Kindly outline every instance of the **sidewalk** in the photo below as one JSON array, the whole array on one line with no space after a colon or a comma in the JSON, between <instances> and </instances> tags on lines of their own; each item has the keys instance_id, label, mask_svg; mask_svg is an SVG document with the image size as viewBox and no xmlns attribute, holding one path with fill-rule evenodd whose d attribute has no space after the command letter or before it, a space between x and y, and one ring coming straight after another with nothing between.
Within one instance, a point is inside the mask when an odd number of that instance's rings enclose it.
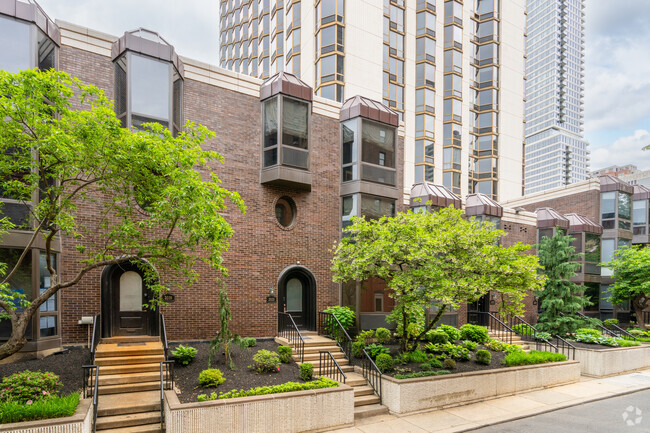
<instances>
[{"instance_id":1,"label":"sidewalk","mask_svg":"<svg viewBox=\"0 0 650 433\"><path fill-rule=\"evenodd\" d=\"M355 426L331 431L339 433L398 433L459 432L500 423L576 405L650 388L650 368L639 372L604 378L591 378L581 377L580 382L485 401L446 409L426 411L403 416L385 415L357 420Z\"/></svg>"}]
</instances>

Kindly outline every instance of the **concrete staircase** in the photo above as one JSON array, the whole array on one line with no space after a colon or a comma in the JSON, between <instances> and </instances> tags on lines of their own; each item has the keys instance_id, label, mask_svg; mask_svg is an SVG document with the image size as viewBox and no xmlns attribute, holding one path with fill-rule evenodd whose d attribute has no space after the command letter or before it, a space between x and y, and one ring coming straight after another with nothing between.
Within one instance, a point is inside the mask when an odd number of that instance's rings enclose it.
<instances>
[{"instance_id":1,"label":"concrete staircase","mask_svg":"<svg viewBox=\"0 0 650 433\"><path fill-rule=\"evenodd\" d=\"M114 337L103 339L97 347L95 362L99 367L98 389L99 393L98 404L97 430L106 433L149 433L160 432L160 362L164 360L164 350L159 337Z\"/></svg>"},{"instance_id":2,"label":"concrete staircase","mask_svg":"<svg viewBox=\"0 0 650 433\"><path fill-rule=\"evenodd\" d=\"M305 341L304 354L304 361L312 364L314 368L314 375L319 375L320 360L319 362L320 351L329 351L336 360L347 377L345 384L353 387L354 394L355 418L361 418L388 413L388 408L379 404L379 398L363 376L355 371L354 366L350 365L349 361L335 341L323 336L319 336L316 332L310 331L302 331L301 333ZM293 358L298 364L302 364L296 350L295 346L285 339L277 337L276 341L281 344L286 345L291 345L293 348Z\"/></svg>"},{"instance_id":3,"label":"concrete staircase","mask_svg":"<svg viewBox=\"0 0 650 433\"><path fill-rule=\"evenodd\" d=\"M519 334L513 334L512 340L512 344L520 346L525 353L529 353L531 349L530 350L529 342L523 340ZM504 337L503 333L498 334L497 332L491 329L488 329L488 334L491 339L496 339L501 341L508 342L506 338Z\"/></svg>"}]
</instances>

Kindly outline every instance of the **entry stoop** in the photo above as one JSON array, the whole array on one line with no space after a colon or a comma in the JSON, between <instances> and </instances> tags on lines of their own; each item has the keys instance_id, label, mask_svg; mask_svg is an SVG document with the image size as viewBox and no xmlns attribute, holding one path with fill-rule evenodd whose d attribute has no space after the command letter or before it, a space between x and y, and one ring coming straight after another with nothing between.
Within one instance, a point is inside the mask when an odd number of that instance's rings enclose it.
<instances>
[{"instance_id":1,"label":"entry stoop","mask_svg":"<svg viewBox=\"0 0 650 433\"><path fill-rule=\"evenodd\" d=\"M520 346L525 353L529 353L531 349L529 344L525 341L517 334L513 334L512 344ZM502 341L497 332L489 328L488 333L489 338L498 340Z\"/></svg>"},{"instance_id":2,"label":"entry stoop","mask_svg":"<svg viewBox=\"0 0 650 433\"><path fill-rule=\"evenodd\" d=\"M99 393L98 406L97 430L107 433L149 433L160 432L160 362L164 361L164 350L159 337L116 337L103 339L97 347L94 363L99 366L98 389Z\"/></svg>"}]
</instances>

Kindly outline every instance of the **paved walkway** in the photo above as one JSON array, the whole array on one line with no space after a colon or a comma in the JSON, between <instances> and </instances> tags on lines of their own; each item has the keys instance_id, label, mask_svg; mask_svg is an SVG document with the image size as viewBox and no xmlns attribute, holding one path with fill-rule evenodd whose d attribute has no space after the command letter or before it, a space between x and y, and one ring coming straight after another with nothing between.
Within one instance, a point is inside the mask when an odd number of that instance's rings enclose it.
<instances>
[{"instance_id":1,"label":"paved walkway","mask_svg":"<svg viewBox=\"0 0 650 433\"><path fill-rule=\"evenodd\" d=\"M477 403L440 410L432 410L403 416L387 415L357 420L355 426L331 431L339 433L396 433L461 432L544 413L589 402L646 389L650 389L650 368L640 372L599 379L581 377L580 381L576 383L499 398Z\"/></svg>"}]
</instances>

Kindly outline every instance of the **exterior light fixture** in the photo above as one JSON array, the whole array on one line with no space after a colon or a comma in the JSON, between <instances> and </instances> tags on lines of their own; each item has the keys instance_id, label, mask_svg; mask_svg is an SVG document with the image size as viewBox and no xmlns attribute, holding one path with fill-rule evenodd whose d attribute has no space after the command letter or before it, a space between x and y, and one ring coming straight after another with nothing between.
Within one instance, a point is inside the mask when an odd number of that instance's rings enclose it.
<instances>
[{"instance_id":1,"label":"exterior light fixture","mask_svg":"<svg viewBox=\"0 0 650 433\"><path fill-rule=\"evenodd\" d=\"M277 302L277 296L276 298L274 286L271 286L269 289L269 294L266 298L266 303L273 303Z\"/></svg>"}]
</instances>

